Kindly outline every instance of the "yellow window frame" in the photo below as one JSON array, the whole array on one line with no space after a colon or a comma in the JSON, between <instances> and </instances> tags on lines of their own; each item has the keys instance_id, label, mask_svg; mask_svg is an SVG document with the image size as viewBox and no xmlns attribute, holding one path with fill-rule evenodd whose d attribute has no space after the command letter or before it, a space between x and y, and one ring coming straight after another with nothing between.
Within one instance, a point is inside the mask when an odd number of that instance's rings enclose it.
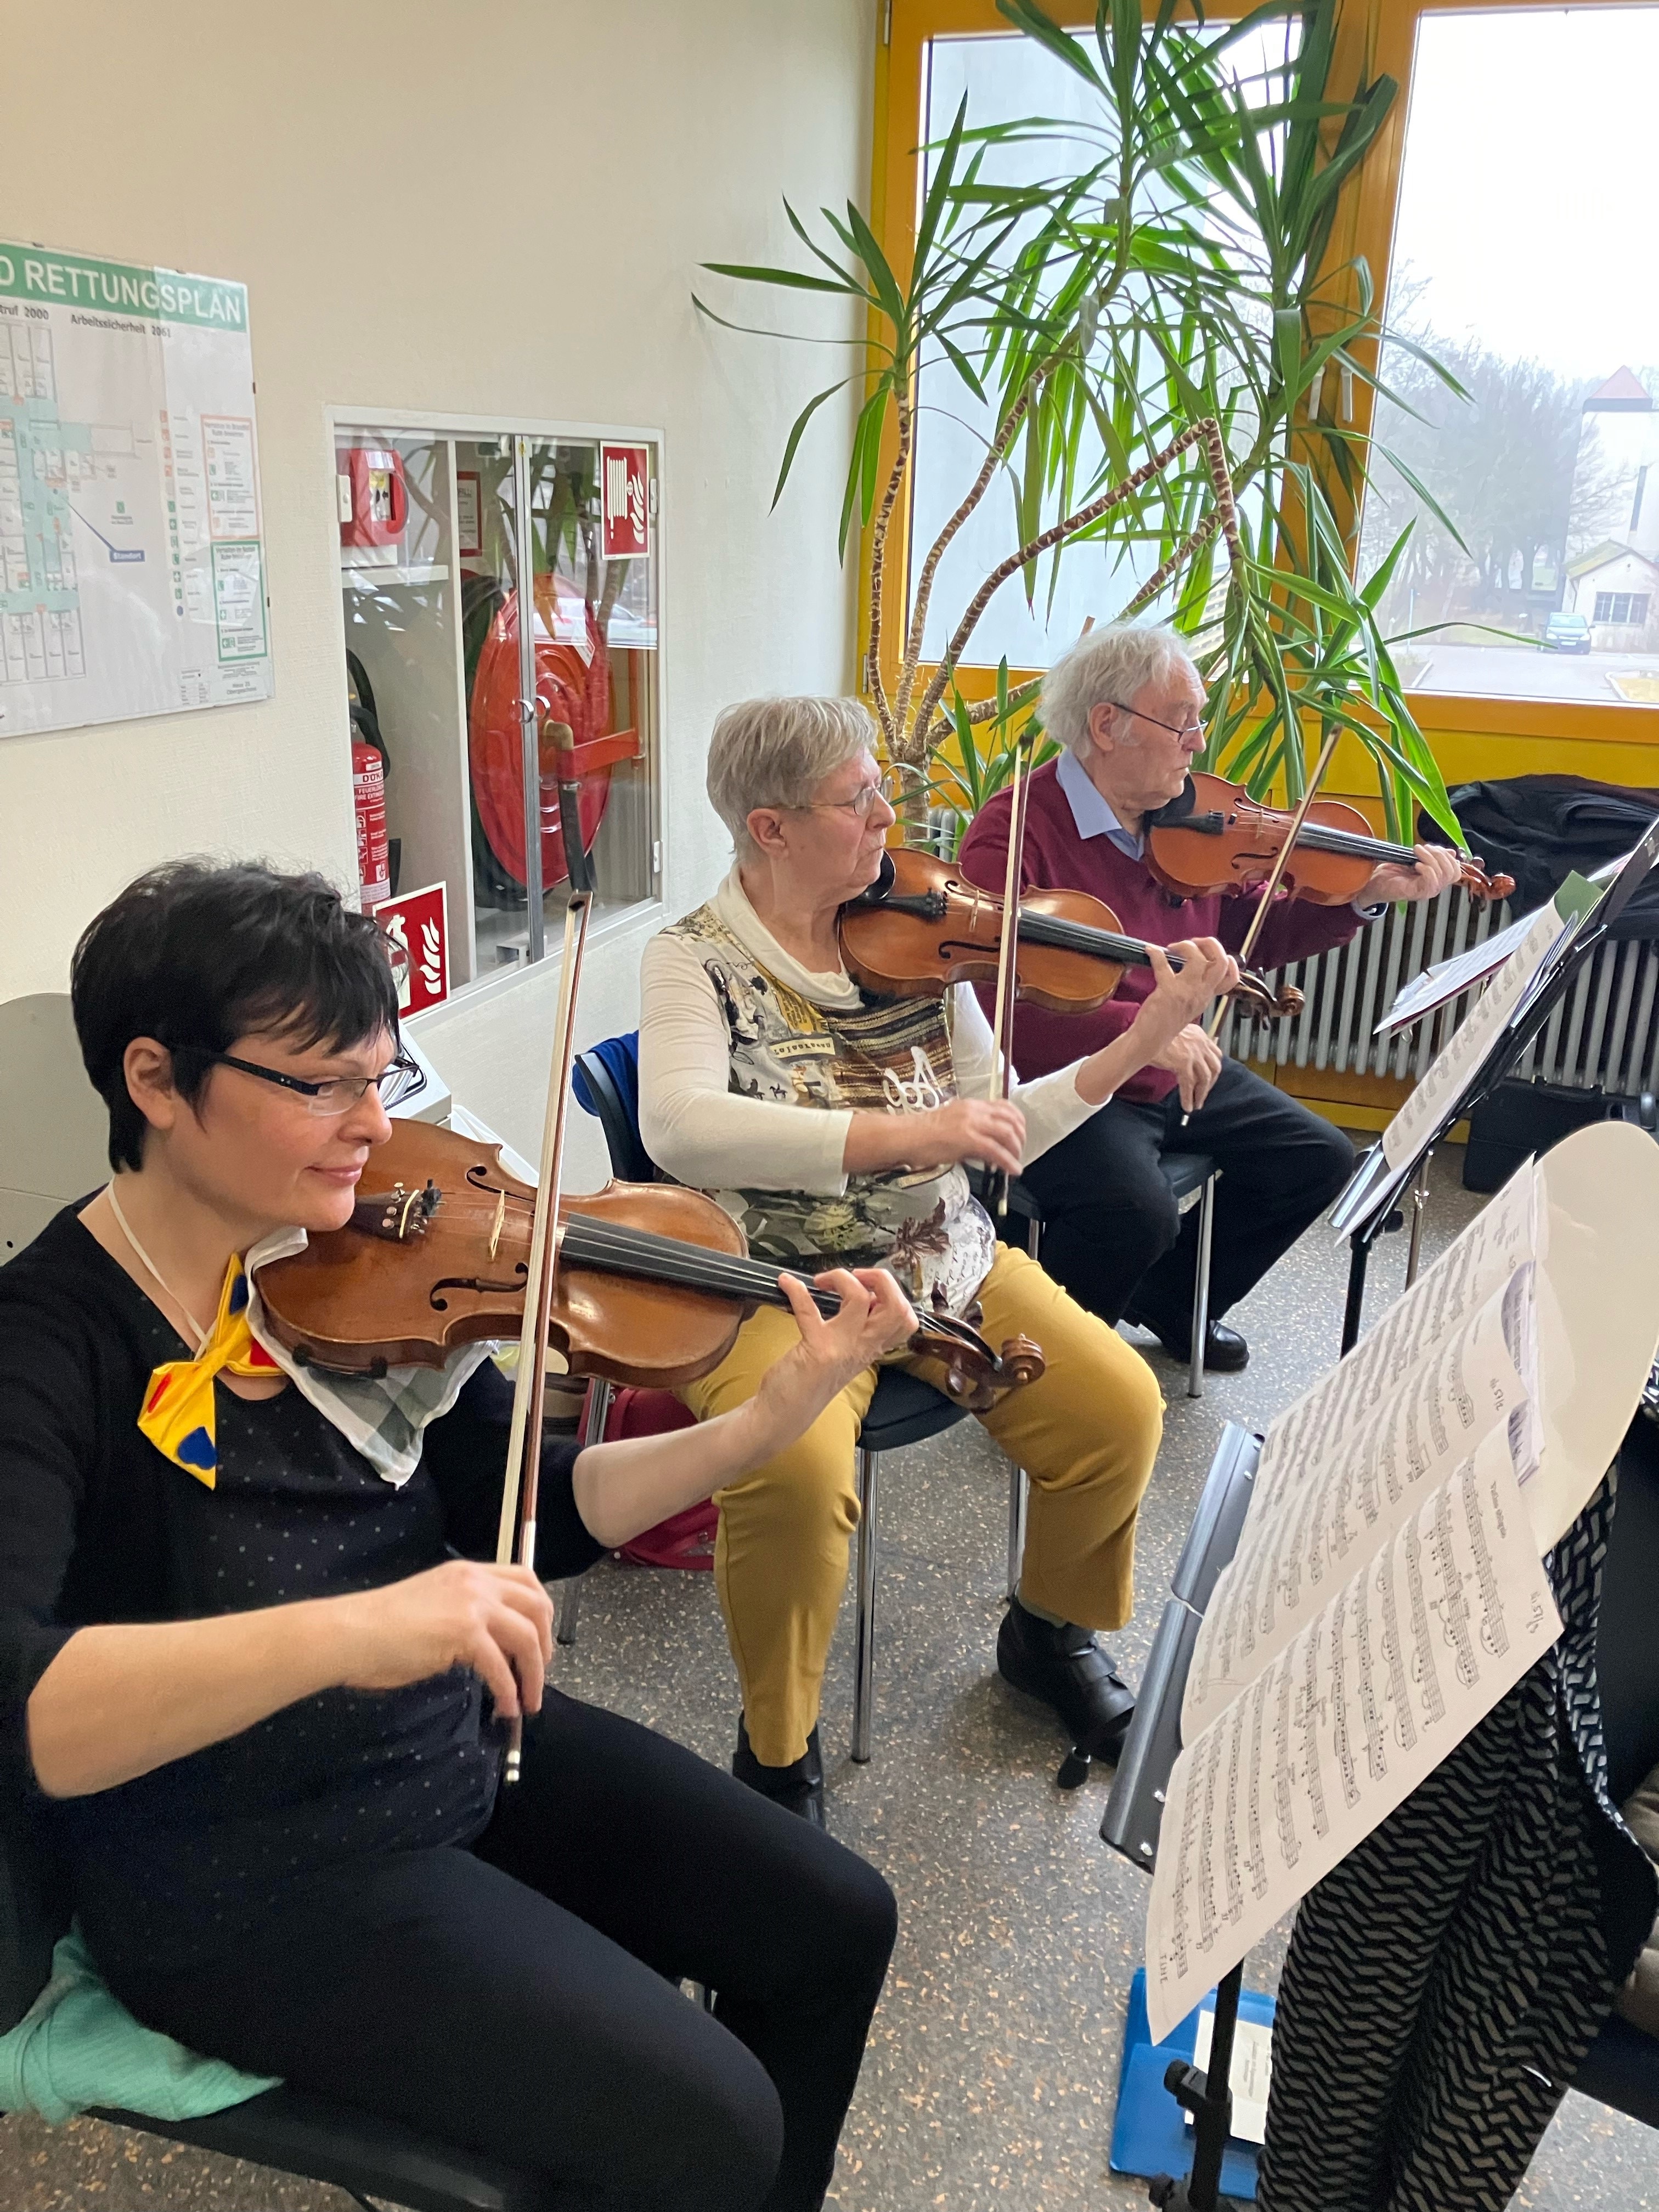
<instances>
[{"instance_id":1,"label":"yellow window frame","mask_svg":"<svg viewBox=\"0 0 1659 2212\"><path fill-rule=\"evenodd\" d=\"M1659 708L1631 704L1516 700L1419 691L1409 702L1449 785L1480 778L1564 771L1624 784L1659 785ZM908 270L914 253L927 46L935 37L1018 35L996 10L994 0L887 0L876 60L871 225L893 266ZM1401 89L1370 156L1341 198L1331 250L1338 261L1362 253L1369 263L1378 301L1386 299L1419 19L1430 14L1536 7L1559 12L1562 0L1346 0L1340 26L1338 68L1345 80L1364 56L1371 75L1393 76ZM896 514L892 526L898 558L889 579L895 597L884 624L882 672L891 690L904 624L894 612L908 606L908 510ZM1343 744L1328 787L1362 794L1375 787L1359 746ZM994 671L963 668L959 680L965 696L986 696L994 684ZM860 568L860 638L868 638L870 564L866 532ZM1091 24L1092 9L1045 0L1052 13ZM1370 429L1371 393L1360 385L1354 398L1361 429ZM1599 6L1648 5L1651 0L1595 0ZM1011 683L1029 679L1036 671L1010 670Z\"/></svg>"}]
</instances>

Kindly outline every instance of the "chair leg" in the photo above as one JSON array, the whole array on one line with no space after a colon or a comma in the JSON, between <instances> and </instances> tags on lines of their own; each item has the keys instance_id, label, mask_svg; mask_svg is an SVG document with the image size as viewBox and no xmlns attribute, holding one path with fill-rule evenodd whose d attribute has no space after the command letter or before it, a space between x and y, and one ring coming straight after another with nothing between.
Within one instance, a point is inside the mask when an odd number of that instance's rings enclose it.
<instances>
[{"instance_id":1,"label":"chair leg","mask_svg":"<svg viewBox=\"0 0 1659 2212\"><path fill-rule=\"evenodd\" d=\"M1217 1176L1213 1175L1205 1182L1200 1206L1197 1261L1191 1322L1191 1344L1188 1397L1200 1398L1203 1395L1204 1354L1207 1333L1214 1198Z\"/></svg>"},{"instance_id":2,"label":"chair leg","mask_svg":"<svg viewBox=\"0 0 1659 2212\"><path fill-rule=\"evenodd\" d=\"M1017 1593L1022 1565L1029 1487L1028 1477L1022 1468L1012 1466L1010 1470L1008 1511L1008 1544L1006 1595L1011 1600Z\"/></svg>"},{"instance_id":3,"label":"chair leg","mask_svg":"<svg viewBox=\"0 0 1659 2212\"><path fill-rule=\"evenodd\" d=\"M860 1512L857 1539L856 1574L855 1674L851 1756L855 1763L868 1763L871 1749L876 1567L877 1455L860 1448L858 1452L858 1490Z\"/></svg>"},{"instance_id":4,"label":"chair leg","mask_svg":"<svg viewBox=\"0 0 1659 2212\"><path fill-rule=\"evenodd\" d=\"M584 1446L602 1441L612 1396L611 1385L597 1378L590 1382L582 1425L581 1440ZM559 1583L556 1641L560 1646L574 1646L580 1613L581 1587L580 1577L571 1577Z\"/></svg>"}]
</instances>

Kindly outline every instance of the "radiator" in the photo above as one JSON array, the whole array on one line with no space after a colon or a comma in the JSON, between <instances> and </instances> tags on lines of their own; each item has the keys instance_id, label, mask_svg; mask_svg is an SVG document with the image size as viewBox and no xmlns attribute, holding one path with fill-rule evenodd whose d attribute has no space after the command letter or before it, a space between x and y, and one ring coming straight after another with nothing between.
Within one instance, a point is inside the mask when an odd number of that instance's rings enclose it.
<instances>
[{"instance_id":1,"label":"radiator","mask_svg":"<svg viewBox=\"0 0 1659 2212\"><path fill-rule=\"evenodd\" d=\"M1267 1066L1416 1079L1468 1009L1472 994L1392 1037L1373 1036L1375 1026L1402 985L1424 969L1471 947L1510 921L1509 907L1473 902L1460 887L1401 910L1395 908L1340 947L1281 971L1305 994L1303 1012L1290 1018L1257 1018L1235 1006L1222 1040L1235 1056ZM1515 1069L1519 1078L1629 1097L1659 1089L1659 945L1633 940L1601 945Z\"/></svg>"}]
</instances>

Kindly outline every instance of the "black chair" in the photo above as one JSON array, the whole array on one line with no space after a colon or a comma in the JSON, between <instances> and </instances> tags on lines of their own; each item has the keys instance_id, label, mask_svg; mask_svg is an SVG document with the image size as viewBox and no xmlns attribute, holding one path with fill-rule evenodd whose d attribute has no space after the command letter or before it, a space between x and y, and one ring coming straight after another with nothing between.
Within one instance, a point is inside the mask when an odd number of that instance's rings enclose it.
<instances>
[{"instance_id":1,"label":"black chair","mask_svg":"<svg viewBox=\"0 0 1659 2212\"><path fill-rule=\"evenodd\" d=\"M92 2108L91 2118L343 2189L368 2212L370 2196L390 2200L415 2212L540 2212L546 2201L545 2179L350 2105L282 2085L219 2113L195 2120L164 2120L116 2108ZM21 2017L45 1968L54 1923L36 1834L13 1818L0 1856L0 1929L5 1932L3 1997L10 2017Z\"/></svg>"},{"instance_id":2,"label":"black chair","mask_svg":"<svg viewBox=\"0 0 1659 2212\"><path fill-rule=\"evenodd\" d=\"M1638 1415L1620 1455L1617 1504L1605 1561L1597 1640L1597 1660L1611 1796L1622 1804L1659 1761L1659 1639L1654 1633L1654 1591L1659 1588L1659 1429L1647 1415ZM1571 2087L1654 2127L1659 2127L1659 2041L1616 2014L1609 2017L1577 2072Z\"/></svg>"},{"instance_id":3,"label":"black chair","mask_svg":"<svg viewBox=\"0 0 1659 2212\"><path fill-rule=\"evenodd\" d=\"M122 2111L94 2108L90 2117L341 2188L368 2212L379 2212L368 2200L377 2197L418 2212L542 2212L547 2200L544 2179L448 2146L388 2119L283 2086L217 2114L193 2121L163 2121Z\"/></svg>"}]
</instances>

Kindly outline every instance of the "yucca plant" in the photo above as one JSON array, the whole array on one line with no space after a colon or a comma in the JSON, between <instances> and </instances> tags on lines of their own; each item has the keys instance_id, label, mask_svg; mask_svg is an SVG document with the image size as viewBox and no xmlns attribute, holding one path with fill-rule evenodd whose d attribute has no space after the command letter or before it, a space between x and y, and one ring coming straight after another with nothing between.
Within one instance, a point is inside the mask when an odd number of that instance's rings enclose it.
<instances>
[{"instance_id":1,"label":"yucca plant","mask_svg":"<svg viewBox=\"0 0 1659 2212\"><path fill-rule=\"evenodd\" d=\"M850 384L861 392L839 524L843 559L856 523L866 532L871 580L864 676L890 757L908 770L918 817L931 787L970 792L986 766L971 733L992 723L1002 758L1036 693L1031 684L969 705L957 684L983 612L1001 585L1018 576L1032 606L1079 544L1104 549L1103 573L1125 576L1122 603L1100 606L1102 618L1153 609L1188 637L1211 689L1206 767L1300 797L1310 734L1350 729L1373 759L1390 835L1407 836L1419 805L1456 833L1441 775L1407 706L1376 610L1407 534L1363 581L1352 574L1352 542L1370 456L1351 422L1354 382L1371 382L1382 330L1365 264L1329 261L1338 193L1368 154L1398 92L1388 77L1333 87L1337 0L1273 0L1226 27L1176 19L1176 0L1143 22L1139 0L1099 0L1092 40L1072 36L1034 0L997 0L1000 14L1089 88L1087 119L975 123L966 105L933 147L910 267L896 270L858 210L824 210L818 236L785 204L808 260L797 269L709 262L709 270L738 282L854 301L867 319L847 374L814 395L791 428L776 483L776 504L813 416ZM942 385L972 402L986 425L981 463L931 547L917 545L908 608L894 611L896 520L911 500L924 373L929 404ZM922 652L941 562L964 526L995 491L1011 515L1007 553L966 597L931 668ZM1238 58L1272 27L1283 55L1247 74ZM1009 182L1000 154L1048 170ZM883 640L896 622L902 636L890 682ZM1428 490L1389 455L1419 497L1444 522Z\"/></svg>"}]
</instances>

